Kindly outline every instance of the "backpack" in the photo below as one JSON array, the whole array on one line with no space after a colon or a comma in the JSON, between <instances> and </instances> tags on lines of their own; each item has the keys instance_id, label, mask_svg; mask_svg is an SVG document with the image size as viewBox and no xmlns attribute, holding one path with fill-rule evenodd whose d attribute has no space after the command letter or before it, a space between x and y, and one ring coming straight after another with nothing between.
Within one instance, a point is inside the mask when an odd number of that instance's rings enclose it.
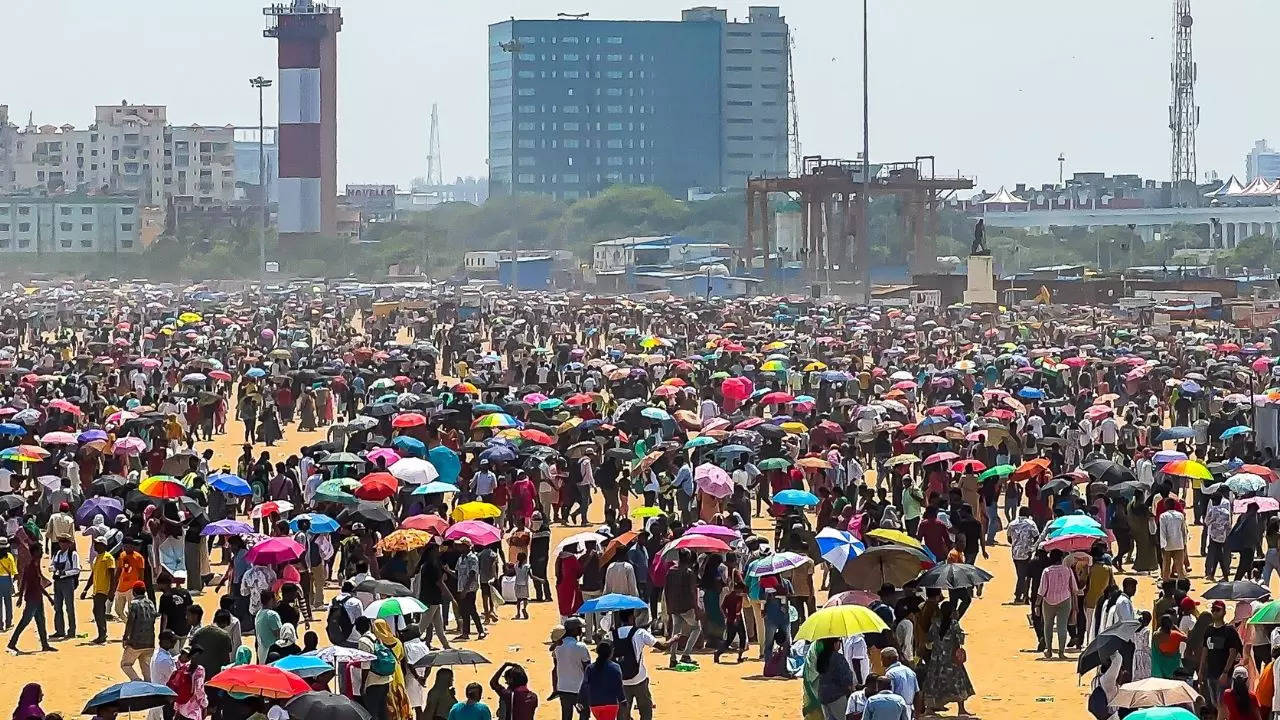
<instances>
[{"instance_id":1,"label":"backpack","mask_svg":"<svg viewBox=\"0 0 1280 720\"><path fill-rule=\"evenodd\" d=\"M171 675L166 684L167 687L175 692L176 696L175 701L180 704L190 700L193 692L193 674L192 663L188 664L179 668Z\"/></svg>"},{"instance_id":2,"label":"backpack","mask_svg":"<svg viewBox=\"0 0 1280 720\"><path fill-rule=\"evenodd\" d=\"M392 650L388 647L380 642L375 642L373 654L375 655L375 659L370 663L370 671L378 675L385 676L390 676L394 674L397 666L397 660Z\"/></svg>"},{"instance_id":3,"label":"backpack","mask_svg":"<svg viewBox=\"0 0 1280 720\"><path fill-rule=\"evenodd\" d=\"M635 627L624 639L616 628L611 631L613 643L613 660L621 667L623 680L629 680L637 676L640 671L639 659L635 650L634 639Z\"/></svg>"},{"instance_id":4,"label":"backpack","mask_svg":"<svg viewBox=\"0 0 1280 720\"><path fill-rule=\"evenodd\" d=\"M326 620L326 633L331 644L339 646L350 646L350 635L354 626L345 608L344 603L348 596L344 595L338 595L331 601Z\"/></svg>"}]
</instances>

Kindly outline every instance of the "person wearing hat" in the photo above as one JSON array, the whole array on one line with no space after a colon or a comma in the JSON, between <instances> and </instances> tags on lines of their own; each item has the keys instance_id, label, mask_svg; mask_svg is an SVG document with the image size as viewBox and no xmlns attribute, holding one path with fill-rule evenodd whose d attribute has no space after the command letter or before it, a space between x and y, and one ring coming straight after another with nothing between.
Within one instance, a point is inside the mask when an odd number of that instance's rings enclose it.
<instances>
[{"instance_id":1,"label":"person wearing hat","mask_svg":"<svg viewBox=\"0 0 1280 720\"><path fill-rule=\"evenodd\" d=\"M150 664L156 648L156 627L157 609L147 595L146 584L140 580L134 582L130 589L132 599L129 603L122 635L122 655L120 666L126 676L133 681L141 680L150 681ZM135 663L139 666L141 673L136 672L134 667Z\"/></svg>"},{"instance_id":2,"label":"person wearing hat","mask_svg":"<svg viewBox=\"0 0 1280 720\"><path fill-rule=\"evenodd\" d=\"M79 556L72 536L69 532L56 537L56 544L51 559L55 632L52 638L56 640L76 637L76 628L74 599L81 569Z\"/></svg>"},{"instance_id":3,"label":"person wearing hat","mask_svg":"<svg viewBox=\"0 0 1280 720\"><path fill-rule=\"evenodd\" d=\"M561 710L561 720L571 720L576 707L579 720L585 720L587 713L580 695L585 670L591 661L590 651L580 640L585 626L580 618L572 617L566 620L563 626L553 628L551 636L551 652L553 660L552 678L553 696L559 699Z\"/></svg>"},{"instance_id":4,"label":"person wearing hat","mask_svg":"<svg viewBox=\"0 0 1280 720\"><path fill-rule=\"evenodd\" d=\"M1198 670L1198 676L1201 680L1201 691L1207 703L1216 708L1220 693L1229 685L1230 679L1229 673L1235 666L1243 650L1243 646L1238 631L1226 621L1226 603L1221 600L1214 600L1211 606L1211 625L1206 629L1201 646L1203 652Z\"/></svg>"}]
</instances>

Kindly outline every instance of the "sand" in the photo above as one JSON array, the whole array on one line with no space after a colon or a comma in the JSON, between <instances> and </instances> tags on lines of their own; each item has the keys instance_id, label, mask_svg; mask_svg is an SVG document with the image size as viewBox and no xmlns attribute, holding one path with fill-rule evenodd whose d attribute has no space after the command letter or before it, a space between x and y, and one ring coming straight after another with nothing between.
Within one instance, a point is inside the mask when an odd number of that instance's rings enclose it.
<instances>
[{"instance_id":1,"label":"sand","mask_svg":"<svg viewBox=\"0 0 1280 720\"><path fill-rule=\"evenodd\" d=\"M1012 596L1014 573L1007 544L990 548L991 558L978 563L996 575L961 623L967 634L968 668L977 694L967 705L971 715L992 718L1085 717L1084 702L1089 683L1076 680L1074 653L1065 661L1047 661L1034 651L1035 638L1027 622L1027 607L1006 604ZM665 656L647 658L657 717L687 716L750 720L799 716L802 690L800 680L763 679L754 648L743 665L733 664L734 655L726 655L726 664L714 665L710 654L698 656L702 668L690 673L667 671ZM91 602L77 602L78 632L90 636L56 643L57 653L30 652L39 646L33 627L26 630L19 646L26 652L17 657L0 654L0 712L7 715L24 683L43 683L45 710L75 717L92 694L125 678L119 666L121 622L109 623L109 636L113 642L101 647L88 644L93 632ZM489 676L503 660L522 663L529 672L532 687L542 699L549 695L551 666L547 645L549 631L558 621L554 603L530 604L531 620L513 621L514 606L499 608L500 622L490 627L489 638L462 644L486 655L495 665L455 668L458 690L473 680L486 685L486 699L493 700L487 687ZM232 464L240 452L241 425L235 420L228 425L229 434L199 446L215 449L215 464ZM291 428L285 440L270 450L273 458L283 458L303 446L323 439L323 432L301 433ZM1155 579L1145 576L1140 582L1136 606L1149 609L1155 594ZM210 589L197 598L210 619L218 598ZM558 718L559 704L543 702L537 716ZM553 543L580 529L556 528ZM323 637L323 611L312 628ZM45 606L49 632L53 632L51 607ZM1197 575L1203 570L1203 561L1192 561ZM759 529L768 528L767 521L755 519ZM330 599L337 589L331 585L325 596ZM1196 589L1206 587L1201 577L1196 579ZM82 557L88 551L81 537ZM266 447L256 446L255 456ZM954 704L945 715L954 715Z\"/></svg>"}]
</instances>

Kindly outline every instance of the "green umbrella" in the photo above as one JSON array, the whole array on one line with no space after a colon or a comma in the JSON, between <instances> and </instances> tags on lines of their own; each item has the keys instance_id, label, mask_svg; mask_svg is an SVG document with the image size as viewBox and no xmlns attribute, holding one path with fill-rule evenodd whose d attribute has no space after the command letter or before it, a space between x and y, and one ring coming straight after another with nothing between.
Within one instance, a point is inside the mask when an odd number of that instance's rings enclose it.
<instances>
[{"instance_id":1,"label":"green umbrella","mask_svg":"<svg viewBox=\"0 0 1280 720\"><path fill-rule=\"evenodd\" d=\"M1013 473L1016 469L1013 465L998 465L990 468L979 475L979 481L985 481L994 477L1005 477Z\"/></svg>"},{"instance_id":2,"label":"green umbrella","mask_svg":"<svg viewBox=\"0 0 1280 720\"><path fill-rule=\"evenodd\" d=\"M775 457L773 458L768 458L757 463L758 470L780 470L787 469L792 463L786 458Z\"/></svg>"},{"instance_id":3,"label":"green umbrella","mask_svg":"<svg viewBox=\"0 0 1280 720\"><path fill-rule=\"evenodd\" d=\"M363 613L366 618L385 618L427 612L428 608L415 598L411 597L393 597L377 601L369 605Z\"/></svg>"},{"instance_id":4,"label":"green umbrella","mask_svg":"<svg viewBox=\"0 0 1280 720\"><path fill-rule=\"evenodd\" d=\"M552 411L560 408L563 404L563 400L559 398L552 398L542 401L537 404L538 409L545 411Z\"/></svg>"},{"instance_id":5,"label":"green umbrella","mask_svg":"<svg viewBox=\"0 0 1280 720\"><path fill-rule=\"evenodd\" d=\"M688 441L683 445L683 449L689 449L707 446L717 444L717 440L709 436L699 436Z\"/></svg>"},{"instance_id":6,"label":"green umbrella","mask_svg":"<svg viewBox=\"0 0 1280 720\"><path fill-rule=\"evenodd\" d=\"M1251 624L1280 624L1280 600L1272 600L1259 608L1250 618L1248 622Z\"/></svg>"}]
</instances>

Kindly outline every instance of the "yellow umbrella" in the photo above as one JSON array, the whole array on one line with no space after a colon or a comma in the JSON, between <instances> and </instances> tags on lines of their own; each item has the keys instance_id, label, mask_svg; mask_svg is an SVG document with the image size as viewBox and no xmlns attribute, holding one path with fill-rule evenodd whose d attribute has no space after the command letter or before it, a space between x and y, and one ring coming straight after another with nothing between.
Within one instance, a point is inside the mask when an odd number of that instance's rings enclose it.
<instances>
[{"instance_id":1,"label":"yellow umbrella","mask_svg":"<svg viewBox=\"0 0 1280 720\"><path fill-rule=\"evenodd\" d=\"M583 422L582 418L574 416L562 423L557 427L557 432L565 432L574 428L575 428Z\"/></svg>"},{"instance_id":2,"label":"yellow umbrella","mask_svg":"<svg viewBox=\"0 0 1280 720\"><path fill-rule=\"evenodd\" d=\"M913 454L907 453L891 457L886 463L891 466L895 465L916 463L922 461L919 457Z\"/></svg>"},{"instance_id":3,"label":"yellow umbrella","mask_svg":"<svg viewBox=\"0 0 1280 720\"><path fill-rule=\"evenodd\" d=\"M192 312L185 312L178 316L178 321L184 324L189 324L201 322L203 318L200 314Z\"/></svg>"},{"instance_id":4,"label":"yellow umbrella","mask_svg":"<svg viewBox=\"0 0 1280 720\"><path fill-rule=\"evenodd\" d=\"M891 543L902 545L922 550L923 547L920 541L911 537L902 531L894 529L875 529L867 533L867 536L887 541Z\"/></svg>"},{"instance_id":5,"label":"yellow umbrella","mask_svg":"<svg viewBox=\"0 0 1280 720\"><path fill-rule=\"evenodd\" d=\"M887 630L888 626L874 611L859 605L839 605L819 609L807 618L797 631L796 640L814 641L826 638L842 638L860 634L880 632Z\"/></svg>"},{"instance_id":6,"label":"yellow umbrella","mask_svg":"<svg viewBox=\"0 0 1280 720\"><path fill-rule=\"evenodd\" d=\"M808 432L808 428L802 422L790 421L782 423L779 427L788 433L801 434Z\"/></svg>"},{"instance_id":7,"label":"yellow umbrella","mask_svg":"<svg viewBox=\"0 0 1280 720\"><path fill-rule=\"evenodd\" d=\"M807 372L826 370L829 367L824 363L820 361L812 361L806 365L803 369Z\"/></svg>"},{"instance_id":8,"label":"yellow umbrella","mask_svg":"<svg viewBox=\"0 0 1280 720\"><path fill-rule=\"evenodd\" d=\"M640 506L635 508L631 512L631 516L634 518L648 518L662 516L666 513L656 506Z\"/></svg>"},{"instance_id":9,"label":"yellow umbrella","mask_svg":"<svg viewBox=\"0 0 1280 720\"><path fill-rule=\"evenodd\" d=\"M500 508L492 504L478 501L473 501L456 506L449 517L455 522L467 520L486 519L500 516L502 512Z\"/></svg>"},{"instance_id":10,"label":"yellow umbrella","mask_svg":"<svg viewBox=\"0 0 1280 720\"><path fill-rule=\"evenodd\" d=\"M762 351L767 352L784 349L788 346L785 341L775 341L767 344L762 347Z\"/></svg>"},{"instance_id":11,"label":"yellow umbrella","mask_svg":"<svg viewBox=\"0 0 1280 720\"><path fill-rule=\"evenodd\" d=\"M384 552L404 552L418 549L430 543L433 537L429 532L413 529L400 529L393 532L378 542L377 549Z\"/></svg>"}]
</instances>

